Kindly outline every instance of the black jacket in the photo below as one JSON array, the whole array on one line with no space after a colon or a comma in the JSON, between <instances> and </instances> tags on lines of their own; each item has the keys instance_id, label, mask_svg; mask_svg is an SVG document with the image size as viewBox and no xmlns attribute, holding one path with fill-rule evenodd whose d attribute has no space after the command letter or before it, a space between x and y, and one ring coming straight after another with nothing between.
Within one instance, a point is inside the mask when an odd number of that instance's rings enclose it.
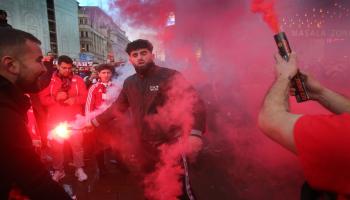
<instances>
[{"instance_id":1,"label":"black jacket","mask_svg":"<svg viewBox=\"0 0 350 200\"><path fill-rule=\"evenodd\" d=\"M26 126L27 116L26 114L30 104L29 100L23 93L4 77L0 76L0 162L0 199L7 199L8 194L13 184L21 190L23 194L34 200L37 199L56 199L58 200L71 199L63 189L55 182L52 179L44 165L42 164L38 155L33 148L30 136Z\"/></svg>"},{"instance_id":2,"label":"black jacket","mask_svg":"<svg viewBox=\"0 0 350 200\"><path fill-rule=\"evenodd\" d=\"M110 108L96 118L99 123L104 124L116 117L119 113L123 113L130 109L132 118L135 126L141 134L141 140L157 145L164 143L169 143L173 141L186 129L185 124L189 124L189 128L204 132L206 124L205 122L206 118L205 107L203 101L198 97L197 93L192 86L190 86L180 73L174 70L154 65L141 75L137 73L127 78L125 81L121 92L117 99ZM190 113L189 120L183 120L185 113ZM183 116L179 116L177 112L183 112ZM183 105L188 103L190 105ZM173 113L168 115L168 113Z\"/></svg>"},{"instance_id":3,"label":"black jacket","mask_svg":"<svg viewBox=\"0 0 350 200\"><path fill-rule=\"evenodd\" d=\"M12 26L6 22L8 21L6 20L2 20L4 21L0 21L0 28L12 28Z\"/></svg>"}]
</instances>

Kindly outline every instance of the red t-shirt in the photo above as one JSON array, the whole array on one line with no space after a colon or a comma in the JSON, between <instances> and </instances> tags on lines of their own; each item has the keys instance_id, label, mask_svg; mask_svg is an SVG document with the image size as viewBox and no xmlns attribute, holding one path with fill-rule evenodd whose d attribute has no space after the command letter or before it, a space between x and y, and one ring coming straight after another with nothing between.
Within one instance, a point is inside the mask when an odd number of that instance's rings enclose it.
<instances>
[{"instance_id":1,"label":"red t-shirt","mask_svg":"<svg viewBox=\"0 0 350 200\"><path fill-rule=\"evenodd\" d=\"M342 114L340 115L305 115L299 118L294 127L294 137L297 150L304 172L306 179L310 185L317 189L321 189L335 192L339 194L350 194L350 114Z\"/></svg>"}]
</instances>

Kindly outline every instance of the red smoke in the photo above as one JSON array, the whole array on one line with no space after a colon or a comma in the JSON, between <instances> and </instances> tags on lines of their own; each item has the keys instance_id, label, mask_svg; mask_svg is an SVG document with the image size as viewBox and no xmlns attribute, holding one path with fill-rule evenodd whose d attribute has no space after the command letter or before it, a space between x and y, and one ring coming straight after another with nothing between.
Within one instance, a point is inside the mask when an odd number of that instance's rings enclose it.
<instances>
[{"instance_id":1,"label":"red smoke","mask_svg":"<svg viewBox=\"0 0 350 200\"><path fill-rule=\"evenodd\" d=\"M184 172L180 165L181 161L181 156L187 152L187 143L188 135L190 131L194 120L192 113L194 109L194 104L198 102L198 98L194 90L190 88L188 82L180 75L175 75L169 85L169 89L167 93L167 101L165 105L157 109L157 114L151 115L146 119L152 128L160 129L164 133L172 132L171 128L178 127L177 133L182 135L178 141L170 145L164 144L159 147L160 154L160 158L155 171L147 176L144 181L145 185L145 194L149 199L156 200L176 200L182 193L182 183L180 179Z\"/></svg>"},{"instance_id":2,"label":"red smoke","mask_svg":"<svg viewBox=\"0 0 350 200\"><path fill-rule=\"evenodd\" d=\"M275 5L275 0L253 0L252 7L251 5L251 10L256 13L258 12L262 13L264 19L270 27L274 33L278 33L280 30L277 16L274 9Z\"/></svg>"},{"instance_id":3,"label":"red smoke","mask_svg":"<svg viewBox=\"0 0 350 200\"><path fill-rule=\"evenodd\" d=\"M147 199L154 200L176 200L178 196L182 195L182 185L180 177L184 174L184 172L179 162L181 159L181 155L183 152L183 145L180 143L176 143L172 145L165 145L167 144L161 145L159 149L161 153L160 163L157 163L156 170L152 173L147 176L144 181L145 187L145 195Z\"/></svg>"},{"instance_id":4,"label":"red smoke","mask_svg":"<svg viewBox=\"0 0 350 200\"><path fill-rule=\"evenodd\" d=\"M273 54L277 52L277 48L269 30L264 23L251 12L251 2L244 0L223 0L219 1L211 0L192 1L174 0L157 1L146 0L138 1L122 2L126 5L120 9L121 17L127 18L133 24L135 29L141 29L145 26L153 29L160 35L165 31L164 23L170 10L176 13L176 26L166 28L164 36L149 40L154 43L159 42L165 43L162 48L166 53L165 62L155 61L161 66L177 69L182 72L188 81L192 81L206 103L208 114L208 132L205 136L207 145L196 170L194 185L199 199L283 199L290 200L299 198L300 187L303 180L303 176L298 164L297 157L264 136L256 127L256 118L265 94L274 79L274 65ZM307 36L314 32L297 28L301 24L296 23L295 27L288 29L290 23L282 27L288 33L288 37L293 48L298 54L300 63L300 69L315 75L321 82L341 89L345 94L349 94L347 73L349 69L350 63L348 54L350 46L348 37L336 46L322 38ZM283 9L282 17L286 19L295 18L296 13L305 13L305 5L310 4L311 13L316 1L301 1L279 1L275 3L279 11ZM299 104L292 98L292 111L296 113L320 113L322 109L311 102ZM272 18L274 33L279 31L276 17L272 14L273 2L254 1L256 12L270 9L270 13L266 11L267 19ZM349 30L349 21L344 20L344 24L324 29L330 38L336 30ZM153 121L161 120L168 121L177 117L165 116L172 111L159 111L164 114L154 118ZM173 184L178 183L175 177L169 185L163 185L171 190L170 194L177 194ZM132 11L128 8L133 3L140 10ZM197 59L195 55L197 49L201 49L201 57ZM152 176L153 182L162 183L156 176ZM163 174L160 168L170 165L160 164L158 174ZM338 25L338 20L334 18L331 25ZM175 169L168 175L181 173ZM161 163L172 163L168 160ZM154 10L157 6L161 10ZM152 9L154 13L149 14ZM340 66L335 69L336 64Z\"/></svg>"},{"instance_id":5,"label":"red smoke","mask_svg":"<svg viewBox=\"0 0 350 200\"><path fill-rule=\"evenodd\" d=\"M121 10L121 17L124 17L124 19L128 19L130 24L135 27L140 27L157 28L165 26L167 17L172 10L173 12L173 1L169 0L118 0L114 1L114 5ZM113 7L113 2L112 5Z\"/></svg>"},{"instance_id":6,"label":"red smoke","mask_svg":"<svg viewBox=\"0 0 350 200\"><path fill-rule=\"evenodd\" d=\"M123 5L119 7L121 16L128 19L136 29L146 26L155 30L160 35L165 32L165 36L151 42L164 42L163 49L166 55L166 63L155 62L161 66L177 69L182 72L188 81L192 82L206 103L208 116L208 132L204 135L209 144L201 157L206 160L199 164L204 171L199 171L196 177L192 177L197 187L195 191L199 199L281 199L287 194L290 199L296 199L300 174L291 178L285 173L285 169L292 173L298 170L295 166L295 160L290 161L292 156L262 135L255 126L255 117L265 92L273 79L273 54L277 50L270 33L264 29L264 24L253 20L257 20L251 13L245 0L223 0L219 3L213 0L189 1L185 3L181 0L163 1L146 1L122 1ZM147 197L161 199L165 193L171 194L167 198L176 198L181 184L178 180L181 172L176 164L180 151L177 147L163 146L159 151L177 155L173 157L161 156L161 160L157 166L157 170L145 178ZM158 110L158 114L148 120L155 125L160 123L165 130L174 123L178 123L188 126L191 122L183 108L190 104L192 99L177 95L177 102ZM176 24L172 27L164 27L169 11L174 11L176 18ZM275 189L277 184L280 189L277 195ZM252 40L260 42L252 44ZM119 6L119 0L114 4ZM136 8L141 10L133 10L129 8ZM202 52L197 57L196 52ZM175 85L175 89L182 85Z\"/></svg>"},{"instance_id":7,"label":"red smoke","mask_svg":"<svg viewBox=\"0 0 350 200\"><path fill-rule=\"evenodd\" d=\"M269 42L266 40L265 54L261 54L261 49L249 44L252 38L259 40L262 36L270 37L270 35L258 33L253 24L254 30L247 30L241 27L249 23L240 24L247 8L242 8L245 1L238 1L224 0L219 2L207 0L201 2L193 1L184 2L179 0L159 2L159 8L170 4L174 5L174 10L176 17L176 25L169 30L171 37L161 37L167 56L167 64L160 64L166 67L181 69L188 81L194 82L208 106L208 121L209 131L205 137L208 141L209 145L205 159L218 159L217 163L208 161L201 164L203 168L208 167L210 172L201 173L200 177L194 177L201 181L200 186L196 192L200 199L254 199L267 197L272 193L275 185L284 180L286 176L277 177L270 173L266 173L269 169L260 163L279 162L279 154L275 152L277 144L271 148L265 148L273 143L263 143L266 139L255 129L255 121L251 115L256 112L259 101L263 96L271 76L262 76L254 77L254 74L260 75L264 69L271 65L265 62L276 48L273 41ZM181 174L178 167L173 164L177 159L164 156L157 166L157 170L146 178L146 196L154 198L162 198L165 192L171 194L170 198L175 198L181 185L178 179ZM159 33L164 31L164 23L167 12L160 16L148 16L148 11L153 10L155 6L150 0L141 5L134 5L140 8L139 13L147 13L144 18L139 14L132 13L124 6L121 10L121 16L129 19L136 28L146 26L153 28ZM187 125L191 121L186 118L181 105L185 105L189 98L178 96L180 103L175 103L171 106L158 110L159 115L155 116L150 120L166 126L178 121ZM171 151L179 157L179 151L173 149L169 146L165 146L160 150L164 152ZM285 194L288 187L296 181L289 180L281 187ZM266 160L263 152L274 154L276 159L271 161L270 157ZM283 171L286 167L280 167L281 170L276 170L279 165L275 163L274 172ZM195 52L201 49L201 57L196 59ZM211 188L222 188L222 191L211 191ZM230 184L222 184L228 180ZM257 157L256 152L261 152ZM237 190L236 194L231 192ZM212 174L214 178L209 178ZM280 199L277 195L276 199Z\"/></svg>"}]
</instances>

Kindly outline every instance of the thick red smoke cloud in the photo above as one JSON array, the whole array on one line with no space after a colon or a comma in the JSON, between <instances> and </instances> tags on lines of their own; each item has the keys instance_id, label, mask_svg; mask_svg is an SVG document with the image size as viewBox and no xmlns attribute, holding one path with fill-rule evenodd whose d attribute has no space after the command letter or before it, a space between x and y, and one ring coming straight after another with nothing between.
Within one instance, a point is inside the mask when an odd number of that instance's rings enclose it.
<instances>
[{"instance_id":1,"label":"thick red smoke cloud","mask_svg":"<svg viewBox=\"0 0 350 200\"><path fill-rule=\"evenodd\" d=\"M122 18L124 15L124 19L129 19L132 26L143 27L147 27L158 28L164 26L166 22L167 17L172 10L173 12L174 5L172 0L117 0L119 1L112 2L111 6L115 6L121 10Z\"/></svg>"},{"instance_id":2,"label":"thick red smoke cloud","mask_svg":"<svg viewBox=\"0 0 350 200\"><path fill-rule=\"evenodd\" d=\"M265 20L274 33L278 33L280 28L279 27L278 19L275 10L275 0L253 0L251 8L252 11L255 12L261 13L263 16L264 22Z\"/></svg>"},{"instance_id":3,"label":"thick red smoke cloud","mask_svg":"<svg viewBox=\"0 0 350 200\"><path fill-rule=\"evenodd\" d=\"M314 13L313 9L334 11L315 0L311 1L297 0L285 1L258 1L252 6L251 1L241 0L226 0L218 1L212 0L194 1L171 0L159 1L117 1L112 4L120 9L121 16L129 21L134 28L139 29L146 27L153 29L157 34L150 42L161 43L166 59L156 61L161 66L177 69L183 73L187 80L193 84L206 104L208 116L208 131L205 136L206 145L194 169L193 187L199 199L282 199L291 200L299 198L300 188L304 180L297 157L264 136L256 126L256 118L265 94L274 79L273 55L278 51L271 32L251 10L266 13L266 19L270 20L273 31L278 33L279 29L277 18L273 11L273 6L281 16L281 27L286 33L293 49L299 57L301 71L305 71L312 74L324 84L345 94L349 94L348 80L350 43L348 18L334 18L314 29L306 25L307 18L299 13ZM180 186L177 177L182 173L173 163L174 159L162 160L154 174L150 175L152 182L147 190L147 195L162 197L156 190L167 191L174 197L177 193ZM328 113L314 102L298 104L291 97L291 111L298 113ZM164 113L149 120L160 121L165 125L180 116L181 112L167 108L158 113ZM164 25L170 11L176 14L176 25L169 27ZM162 184L167 170L172 184ZM298 22L293 26L291 22L297 22L304 20L305 27L299 28ZM166 188L158 188L161 184Z\"/></svg>"},{"instance_id":4,"label":"thick red smoke cloud","mask_svg":"<svg viewBox=\"0 0 350 200\"><path fill-rule=\"evenodd\" d=\"M177 142L170 144L164 144L159 147L160 155L160 159L156 166L156 170L152 173L146 176L144 183L145 183L145 196L150 199L159 200L174 200L182 195L182 186L181 177L185 175L181 164L182 156L185 155L188 150L188 137L194 122L193 112L194 112L196 105L199 101L198 96L194 90L190 86L188 82L180 75L175 75L169 84L167 95L167 102L161 107L157 108L157 114L151 115L146 119L151 127L162 130L163 133L170 133L176 126L178 134L182 135Z\"/></svg>"},{"instance_id":5,"label":"thick red smoke cloud","mask_svg":"<svg viewBox=\"0 0 350 200\"><path fill-rule=\"evenodd\" d=\"M236 1L224 0L219 3L209 0L199 2L195 1L186 2L173 0L173 1L158 2L158 9L163 10L159 16L147 14L153 9L156 14L155 5L149 1L144 1L133 6L124 2L127 6L121 6L121 16L128 19L135 28L147 26L154 29L160 36L165 35L171 37L157 37L163 45L166 56L165 62L159 64L166 67L175 68L183 72L187 80L193 84L200 93L207 105L208 121L208 131L205 137L207 145L198 163L199 167L197 175L193 180L195 192L200 199L245 199L252 199L263 198L273 193L275 185L280 185L282 192L290 194L291 198L297 196L289 186L300 181L300 174L291 178L282 172L286 169L290 172L295 172L292 156L285 152L262 135L255 126L255 116L265 92L274 75L266 71L272 63L272 55L276 49L275 45L270 33L256 30L267 30L263 23L260 28L254 27L254 23L260 26L260 22L249 23L243 19L253 21L254 16L249 14L249 6L244 0ZM163 197L164 193L173 194L171 198L175 198L181 185L178 179L181 174L174 162L174 158L162 157L162 161L157 166L157 170L146 178L146 195L155 199ZM182 114L181 103L159 111L160 115L152 120L156 121L163 120L163 124L167 125ZM176 23L174 27L165 27L163 22L167 19L167 11L175 11ZM260 45L265 51L249 42L254 41L263 41ZM171 147L163 147L162 152L171 151ZM139 11L131 11L131 7L138 7ZM259 40L264 37L271 38L271 42L265 39ZM187 98L182 98L182 103L186 104ZM276 195L275 199L282 199L281 195ZM184 120L184 124L188 124L188 120ZM220 192L214 191L222 187ZM114 4L119 6L119 0ZM271 170L277 173L267 173ZM168 5L174 6L171 10ZM170 177L174 179L165 181ZM285 161L279 159L285 157Z\"/></svg>"},{"instance_id":6,"label":"thick red smoke cloud","mask_svg":"<svg viewBox=\"0 0 350 200\"><path fill-rule=\"evenodd\" d=\"M126 17L131 21L135 28L147 25L161 35L165 32L172 37L157 37L161 41L166 54L165 62L161 66L176 68L183 72L187 80L195 85L207 105L208 119L208 131L206 135L207 144L202 157L198 162L200 174L193 180L195 187L195 192L200 199L233 199L250 199L265 198L274 193L274 187L278 184L283 192L290 194L291 198L296 197L295 188L300 180L300 174L291 178L283 172L287 169L291 173L299 168L293 169L295 162L289 154L260 134L255 125L255 117L264 93L273 78L273 72L266 71L273 62L272 55L276 50L272 37L263 24L252 21L255 16L249 14L249 5L244 1L234 1L225 0L218 3L208 0L199 2L195 1L184 2L175 0L167 3L158 2L160 7L165 6L164 10L168 11L170 4L174 5L173 10L176 16L176 25L172 27L161 26L167 17L165 13L159 16L147 14L150 10L154 10L155 5L149 1L134 6L139 7L138 13L146 12L144 19L141 14L136 14L122 5L121 16ZM172 165L174 159L164 159L157 166L157 171L146 179L148 183L152 182L146 190L146 195L159 198L166 193L177 195L177 189L181 186L178 180L180 173L176 165ZM169 109L160 110L160 113L168 113L162 117L151 119L156 120L174 121L182 113L175 109L183 107L174 104L173 110ZM164 182L166 179L165 173L174 179ZM250 43L253 41L259 42L258 47ZM275 195L275 199L281 199L282 195ZM265 39L261 40L262 37L271 38L271 42ZM220 192L214 191L222 187ZM186 102L186 97L181 100ZM268 173L271 169L274 173ZM115 1L118 6L119 1ZM196 53L200 52L200 57ZM162 124L170 124L166 122Z\"/></svg>"},{"instance_id":7,"label":"thick red smoke cloud","mask_svg":"<svg viewBox=\"0 0 350 200\"><path fill-rule=\"evenodd\" d=\"M176 143L172 145L165 145L167 144L161 145L159 149L161 153L160 158L161 162L157 163L156 170L152 173L146 176L144 180L145 188L145 195L147 199L156 200L176 200L182 193L182 183L180 178L184 175L183 169L179 163L181 159L181 155L183 152L184 147L181 143Z\"/></svg>"}]
</instances>

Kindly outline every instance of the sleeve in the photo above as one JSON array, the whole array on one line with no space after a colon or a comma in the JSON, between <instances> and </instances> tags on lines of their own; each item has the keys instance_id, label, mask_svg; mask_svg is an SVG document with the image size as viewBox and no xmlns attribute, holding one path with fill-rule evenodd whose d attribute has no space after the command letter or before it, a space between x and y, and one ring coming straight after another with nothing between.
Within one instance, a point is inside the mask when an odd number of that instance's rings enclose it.
<instances>
[{"instance_id":1,"label":"sleeve","mask_svg":"<svg viewBox=\"0 0 350 200\"><path fill-rule=\"evenodd\" d=\"M86 100L87 96L87 91L86 86L82 78L78 77L77 78L77 84L79 91L78 90L78 95L75 97L76 99L75 103L81 105L85 105Z\"/></svg>"},{"instance_id":2,"label":"sleeve","mask_svg":"<svg viewBox=\"0 0 350 200\"><path fill-rule=\"evenodd\" d=\"M7 178L14 181L21 189L24 194L32 199L71 199L68 195L58 183L54 182L45 167L41 162L39 157L36 153L34 149L25 124L21 116L13 112L8 108L0 108L0 113L6 113L6 118L0 120L1 133L0 136L0 160L3 161L1 165L0 177ZM15 126L11 125L15 124Z\"/></svg>"},{"instance_id":3,"label":"sleeve","mask_svg":"<svg viewBox=\"0 0 350 200\"><path fill-rule=\"evenodd\" d=\"M93 85L89 88L87 97L85 107L85 115L87 115L94 110L95 106L95 100L94 96L95 90L97 86L95 83L94 85Z\"/></svg>"},{"instance_id":4,"label":"sleeve","mask_svg":"<svg viewBox=\"0 0 350 200\"><path fill-rule=\"evenodd\" d=\"M298 155L306 178L312 187L334 191L341 193L347 193L350 191L348 185L348 180L350 180L350 174L349 170L350 166L350 156L349 152L350 138L350 114L344 114L340 115L305 115L299 118L294 127L294 137Z\"/></svg>"},{"instance_id":5,"label":"sleeve","mask_svg":"<svg viewBox=\"0 0 350 200\"><path fill-rule=\"evenodd\" d=\"M204 101L200 98L198 94L196 102L193 107L193 113L194 121L192 129L194 130L198 130L205 134L206 130L206 109ZM193 134L195 134L194 131Z\"/></svg>"},{"instance_id":6,"label":"sleeve","mask_svg":"<svg viewBox=\"0 0 350 200\"><path fill-rule=\"evenodd\" d=\"M44 90L39 93L40 102L45 106L49 106L56 103L55 98L55 97L51 95L50 89L51 87L51 83L49 86L44 89Z\"/></svg>"},{"instance_id":7,"label":"sleeve","mask_svg":"<svg viewBox=\"0 0 350 200\"><path fill-rule=\"evenodd\" d=\"M128 100L126 83L125 81L122 89L119 95L116 100L109 108L99 115L96 118L97 123L95 123L95 125L100 124L105 124L111 120L115 118L119 117L124 113L126 112L129 107L129 102Z\"/></svg>"}]
</instances>

